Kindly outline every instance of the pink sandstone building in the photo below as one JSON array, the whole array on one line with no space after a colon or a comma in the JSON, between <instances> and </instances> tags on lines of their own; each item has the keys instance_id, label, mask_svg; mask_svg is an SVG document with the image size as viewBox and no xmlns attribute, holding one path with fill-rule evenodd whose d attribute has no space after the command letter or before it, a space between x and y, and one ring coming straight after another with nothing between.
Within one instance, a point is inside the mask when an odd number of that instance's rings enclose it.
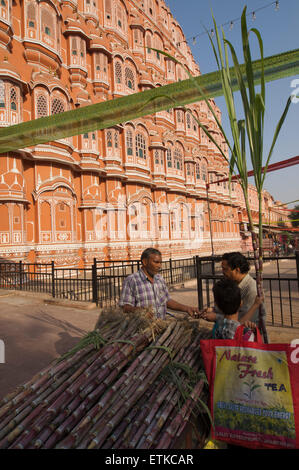
<instances>
[{"instance_id":1,"label":"pink sandstone building","mask_svg":"<svg viewBox=\"0 0 299 470\"><path fill-rule=\"evenodd\" d=\"M197 116L208 128L228 156L226 145L206 104L202 102L188 106L187 110L179 107L106 129L0 155L0 258L33 262L54 262L60 266L88 266L94 259L136 259L146 246L156 246L166 257L181 258L211 254L211 232L215 252L251 249L251 243L244 225L247 221L243 199L239 186L234 184L230 196L228 184L215 182L228 174L227 163L213 144L199 128L193 116ZM194 75L200 74L182 30L163 0L25 0L21 1L0 0L0 127L8 126L138 92L188 78L183 67L152 49L164 50L181 62ZM250 195L252 208L257 221L257 195L252 185ZM265 219L269 207L275 203L271 195L265 192ZM221 113L212 99L211 104L220 119ZM210 183L208 204L206 182Z\"/></svg>"}]
</instances>

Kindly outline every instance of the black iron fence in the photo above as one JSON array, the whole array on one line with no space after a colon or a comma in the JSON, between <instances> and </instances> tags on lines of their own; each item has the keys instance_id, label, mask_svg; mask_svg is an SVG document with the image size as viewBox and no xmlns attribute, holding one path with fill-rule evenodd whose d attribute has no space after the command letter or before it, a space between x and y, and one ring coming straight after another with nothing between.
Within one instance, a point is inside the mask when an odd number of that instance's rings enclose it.
<instances>
[{"instance_id":1,"label":"black iron fence","mask_svg":"<svg viewBox=\"0 0 299 470\"><path fill-rule=\"evenodd\" d=\"M269 262L272 270L264 269L263 280L263 285L265 302L265 307L267 314L267 323L274 326L293 327L299 327L299 252L296 252L294 256L273 256L263 257L265 269ZM198 305L200 309L213 304L213 298L212 289L215 282L222 277L221 262L221 256L213 257L196 257ZM283 264L284 259L288 261L288 265L286 269ZM252 261L252 256L248 256L248 260Z\"/></svg>"},{"instance_id":2,"label":"black iron fence","mask_svg":"<svg viewBox=\"0 0 299 470\"><path fill-rule=\"evenodd\" d=\"M26 263L21 262L16 263L0 260L0 288L48 293L54 297L71 300L96 302L98 306L117 305L122 287L123 281L126 277L140 269L142 261L136 260L102 261L95 259L93 265L88 268L67 268L55 267L54 262L48 264ZM188 259L174 260L170 259L163 261L161 273L169 287L196 278L196 266L194 257Z\"/></svg>"},{"instance_id":3,"label":"black iron fence","mask_svg":"<svg viewBox=\"0 0 299 470\"><path fill-rule=\"evenodd\" d=\"M88 268L62 268L54 266L54 262L46 264L25 263L21 262L15 263L0 260L0 288L7 289L23 290L51 294L53 297L78 301L94 302L100 307L117 305L121 292L124 279L130 274L136 272L141 266L140 260L101 261L94 259L93 265ZM271 274L264 272L263 281L265 296L265 303L268 324L299 327L299 253L296 252L295 256L283 257L264 257L264 263L271 262ZM197 278L198 304L200 308L211 305L213 301L212 289L214 282L222 276L221 265L221 256L209 257L196 257L185 259L171 259L163 261L161 273L169 287ZM283 265L284 260L291 261L292 265L287 271ZM252 261L252 257L249 253L248 259Z\"/></svg>"}]
</instances>

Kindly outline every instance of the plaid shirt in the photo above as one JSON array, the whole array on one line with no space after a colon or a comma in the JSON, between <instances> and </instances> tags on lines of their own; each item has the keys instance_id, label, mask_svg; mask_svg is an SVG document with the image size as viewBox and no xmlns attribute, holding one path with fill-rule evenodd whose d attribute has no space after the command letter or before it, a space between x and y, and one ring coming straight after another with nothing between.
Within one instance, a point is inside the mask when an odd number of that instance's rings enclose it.
<instances>
[{"instance_id":1,"label":"plaid shirt","mask_svg":"<svg viewBox=\"0 0 299 470\"><path fill-rule=\"evenodd\" d=\"M216 321L213 330L213 339L234 339L235 334L237 329L240 325L240 321L232 320L226 318L221 314L216 314ZM255 335L250 329L246 328L243 332L243 341L254 341Z\"/></svg>"},{"instance_id":2,"label":"plaid shirt","mask_svg":"<svg viewBox=\"0 0 299 470\"><path fill-rule=\"evenodd\" d=\"M224 317L224 315L220 314L216 314L216 320L215 325L213 329L213 338L218 339L233 339L237 328L240 324L238 321L229 319Z\"/></svg>"},{"instance_id":3,"label":"plaid shirt","mask_svg":"<svg viewBox=\"0 0 299 470\"><path fill-rule=\"evenodd\" d=\"M153 284L148 278L141 268L139 271L128 276L124 281L119 302L119 306L130 305L136 307L152 307L157 318L165 319L166 313L167 303L170 297L166 284L162 276L158 274L155 275Z\"/></svg>"}]
</instances>

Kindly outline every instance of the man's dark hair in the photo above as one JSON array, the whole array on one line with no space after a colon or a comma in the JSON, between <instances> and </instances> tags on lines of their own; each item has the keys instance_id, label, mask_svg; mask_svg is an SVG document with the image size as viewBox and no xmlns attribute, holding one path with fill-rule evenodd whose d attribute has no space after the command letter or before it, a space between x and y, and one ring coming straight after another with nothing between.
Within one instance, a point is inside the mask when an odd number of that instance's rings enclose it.
<instances>
[{"instance_id":1,"label":"man's dark hair","mask_svg":"<svg viewBox=\"0 0 299 470\"><path fill-rule=\"evenodd\" d=\"M214 300L218 307L224 315L232 315L236 313L240 307L241 303L241 293L240 289L235 281L228 279L221 279L215 283L213 288Z\"/></svg>"},{"instance_id":2,"label":"man's dark hair","mask_svg":"<svg viewBox=\"0 0 299 470\"><path fill-rule=\"evenodd\" d=\"M226 260L229 266L232 270L238 268L239 268L241 273L243 274L249 272L250 268L250 266L248 260L239 252L227 252L229 253L224 253L222 256L222 260Z\"/></svg>"},{"instance_id":3,"label":"man's dark hair","mask_svg":"<svg viewBox=\"0 0 299 470\"><path fill-rule=\"evenodd\" d=\"M146 248L141 255L141 261L145 260L143 259L148 259L152 254L162 256L160 251L158 249L152 248Z\"/></svg>"}]
</instances>

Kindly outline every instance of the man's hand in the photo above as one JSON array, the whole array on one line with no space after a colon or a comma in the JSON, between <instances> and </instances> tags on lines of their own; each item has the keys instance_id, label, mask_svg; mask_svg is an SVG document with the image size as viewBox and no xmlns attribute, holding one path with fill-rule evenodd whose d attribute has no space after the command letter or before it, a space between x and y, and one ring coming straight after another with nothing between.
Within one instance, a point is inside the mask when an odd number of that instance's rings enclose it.
<instances>
[{"instance_id":1,"label":"man's hand","mask_svg":"<svg viewBox=\"0 0 299 470\"><path fill-rule=\"evenodd\" d=\"M200 312L198 308L189 306L186 306L186 310L185 310L188 315L189 315L193 318L198 318L200 314Z\"/></svg>"},{"instance_id":2,"label":"man's hand","mask_svg":"<svg viewBox=\"0 0 299 470\"><path fill-rule=\"evenodd\" d=\"M216 321L216 314L213 308L210 307L203 310L200 315L200 318L202 318L207 321L214 322Z\"/></svg>"}]
</instances>

